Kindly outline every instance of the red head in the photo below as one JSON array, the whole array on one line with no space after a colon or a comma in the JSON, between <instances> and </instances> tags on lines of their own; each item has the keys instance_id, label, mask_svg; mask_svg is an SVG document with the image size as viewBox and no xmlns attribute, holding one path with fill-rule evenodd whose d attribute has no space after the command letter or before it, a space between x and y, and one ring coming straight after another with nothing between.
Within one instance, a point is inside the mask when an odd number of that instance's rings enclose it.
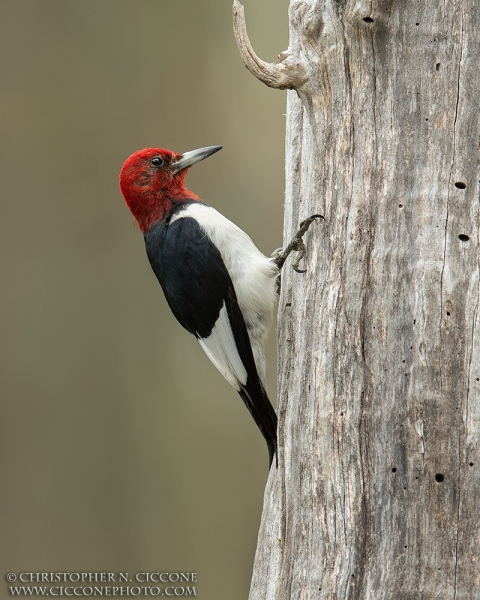
<instances>
[{"instance_id":1,"label":"red head","mask_svg":"<svg viewBox=\"0 0 480 600\"><path fill-rule=\"evenodd\" d=\"M191 200L198 200L197 196L185 188L184 180L190 166L195 163L200 161L221 149L221 146L212 146L185 153L181 155L166 149L154 148L145 149L135 152L125 161L120 174L120 189L130 210L137 221L143 233L147 231L154 222L162 220L175 204Z\"/></svg>"}]
</instances>

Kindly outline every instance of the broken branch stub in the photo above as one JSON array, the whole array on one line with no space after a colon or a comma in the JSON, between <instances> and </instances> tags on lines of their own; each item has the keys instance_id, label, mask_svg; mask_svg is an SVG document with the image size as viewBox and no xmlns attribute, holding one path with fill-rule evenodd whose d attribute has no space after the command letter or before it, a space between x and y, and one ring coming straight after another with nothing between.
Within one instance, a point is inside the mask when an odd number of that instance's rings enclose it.
<instances>
[{"instance_id":1,"label":"broken branch stub","mask_svg":"<svg viewBox=\"0 0 480 600\"><path fill-rule=\"evenodd\" d=\"M246 68L258 79L268 86L277 89L298 89L306 82L307 78L306 70L301 61L289 50L281 53L279 57L282 62L278 64L268 63L260 59L254 51L250 42L247 31L243 6L238 0L234 0L233 9L233 24L235 36L242 60Z\"/></svg>"}]
</instances>

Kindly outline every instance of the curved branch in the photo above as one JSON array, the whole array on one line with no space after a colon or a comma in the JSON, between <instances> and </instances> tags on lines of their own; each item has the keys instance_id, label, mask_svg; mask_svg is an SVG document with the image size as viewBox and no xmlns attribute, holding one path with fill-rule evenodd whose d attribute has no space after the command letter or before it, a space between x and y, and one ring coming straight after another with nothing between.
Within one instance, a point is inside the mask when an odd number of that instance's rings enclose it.
<instances>
[{"instance_id":1,"label":"curved branch","mask_svg":"<svg viewBox=\"0 0 480 600\"><path fill-rule=\"evenodd\" d=\"M250 42L247 31L244 13L244 7L238 0L234 0L233 9L233 24L235 36L240 53L242 59L246 68L258 79L268 86L277 89L298 89L307 79L306 71L302 63L291 54L288 51L280 54L281 64L268 63L260 59L255 53Z\"/></svg>"}]
</instances>

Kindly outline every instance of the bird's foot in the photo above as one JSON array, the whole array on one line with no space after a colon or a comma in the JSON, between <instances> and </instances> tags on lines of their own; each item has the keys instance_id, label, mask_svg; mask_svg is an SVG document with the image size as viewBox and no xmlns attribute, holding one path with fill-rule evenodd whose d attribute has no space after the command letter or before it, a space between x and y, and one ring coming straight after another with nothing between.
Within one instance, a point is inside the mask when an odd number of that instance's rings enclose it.
<instances>
[{"instance_id":1,"label":"bird's foot","mask_svg":"<svg viewBox=\"0 0 480 600\"><path fill-rule=\"evenodd\" d=\"M293 251L297 252L297 256L292 264L293 269L298 273L305 273L307 269L300 269L299 266L306 253L306 248L303 239L303 237L315 219L319 218L324 219L324 215L315 214L301 222L299 229L285 249L279 248L272 253L273 262L281 269L290 253Z\"/></svg>"}]
</instances>

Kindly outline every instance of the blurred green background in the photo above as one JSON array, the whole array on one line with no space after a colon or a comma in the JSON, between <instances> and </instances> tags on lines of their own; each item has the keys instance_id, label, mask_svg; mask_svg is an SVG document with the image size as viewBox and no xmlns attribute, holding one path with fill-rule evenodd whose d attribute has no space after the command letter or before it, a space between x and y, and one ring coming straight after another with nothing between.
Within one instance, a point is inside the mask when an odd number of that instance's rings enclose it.
<instances>
[{"instance_id":1,"label":"blurred green background","mask_svg":"<svg viewBox=\"0 0 480 600\"><path fill-rule=\"evenodd\" d=\"M242 65L232 31L231 0L0 0L1 160L1 479L0 498L2 583L0 596L8 597L4 574L9 571L197 571L197 597L211 600L247 598L268 467L266 445L238 396L210 363L195 340L174 321L147 261L141 233L134 225L118 189L118 174L126 156L143 147L162 146L181 152L212 144L223 144L224 150L191 170L187 186L247 231L265 254L282 244L285 94L262 86ZM252 45L263 59L273 61L288 44L287 0L244 0ZM270 396L275 397L275 352L273 331L269 350Z\"/></svg>"}]
</instances>

